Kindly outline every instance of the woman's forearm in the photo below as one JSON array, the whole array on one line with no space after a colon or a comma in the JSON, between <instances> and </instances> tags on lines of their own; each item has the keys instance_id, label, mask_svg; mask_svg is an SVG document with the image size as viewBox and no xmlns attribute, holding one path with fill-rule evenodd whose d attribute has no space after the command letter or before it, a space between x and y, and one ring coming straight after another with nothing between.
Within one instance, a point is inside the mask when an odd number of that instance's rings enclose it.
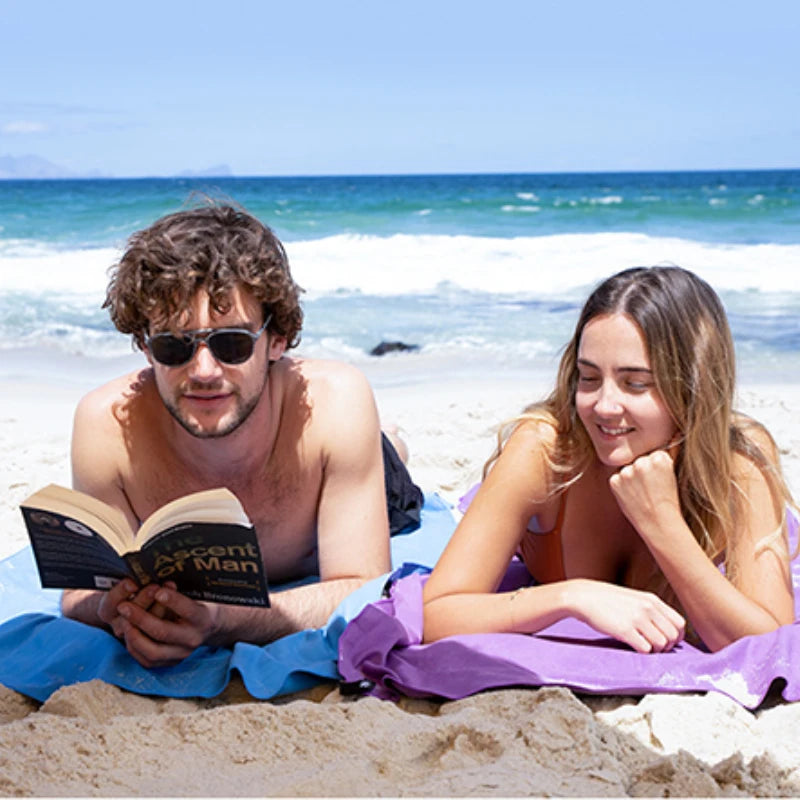
<instances>
[{"instance_id":1,"label":"woman's forearm","mask_svg":"<svg viewBox=\"0 0 800 800\"><path fill-rule=\"evenodd\" d=\"M639 652L669 651L684 635L684 619L654 594L589 579L572 579L499 594L457 594L443 595L427 601L424 608L424 641L429 642L451 635L484 632L534 633L566 617L575 617L599 631L628 644Z\"/></svg>"},{"instance_id":2,"label":"woman's forearm","mask_svg":"<svg viewBox=\"0 0 800 800\"><path fill-rule=\"evenodd\" d=\"M681 544L651 545L651 552L676 595L695 631L709 649L716 651L745 636L766 633L792 621L790 607L782 614L772 612L735 586L708 557L693 538L683 540ZM788 585L785 592L790 593Z\"/></svg>"},{"instance_id":3,"label":"woman's forearm","mask_svg":"<svg viewBox=\"0 0 800 800\"><path fill-rule=\"evenodd\" d=\"M459 634L498 632L532 633L542 629L569 615L570 611L565 601L565 588L567 581L557 583L525 588L510 592L481 594L461 593L441 596L427 601L424 606L424 641L428 642Z\"/></svg>"}]
</instances>

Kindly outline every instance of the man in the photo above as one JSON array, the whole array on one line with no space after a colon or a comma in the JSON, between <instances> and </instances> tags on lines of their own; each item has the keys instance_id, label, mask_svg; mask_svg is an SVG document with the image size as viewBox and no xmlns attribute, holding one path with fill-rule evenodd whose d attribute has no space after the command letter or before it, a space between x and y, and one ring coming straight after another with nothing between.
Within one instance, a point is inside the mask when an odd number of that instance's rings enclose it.
<instances>
[{"instance_id":1,"label":"man","mask_svg":"<svg viewBox=\"0 0 800 800\"><path fill-rule=\"evenodd\" d=\"M389 544L381 433L372 391L362 373L344 364L287 357L286 351L297 344L303 315L283 247L270 230L242 210L212 205L168 215L134 236L112 275L105 303L118 330L131 334L149 361L149 368L117 379L83 397L75 413L72 448L73 486L120 509L135 526L163 504L193 491L224 485L236 494L255 527L268 576L273 584L317 574L320 582L272 594L272 608L263 609L198 602L178 593L172 584L140 586L125 579L107 592L74 590L63 593L63 614L90 624L109 627L138 662L149 667L177 663L202 644L223 646L239 641L264 643L297 630L323 625L337 604L365 581L390 569ZM402 467L409 493L418 492ZM383 441L392 465L398 457Z\"/></svg>"}]
</instances>

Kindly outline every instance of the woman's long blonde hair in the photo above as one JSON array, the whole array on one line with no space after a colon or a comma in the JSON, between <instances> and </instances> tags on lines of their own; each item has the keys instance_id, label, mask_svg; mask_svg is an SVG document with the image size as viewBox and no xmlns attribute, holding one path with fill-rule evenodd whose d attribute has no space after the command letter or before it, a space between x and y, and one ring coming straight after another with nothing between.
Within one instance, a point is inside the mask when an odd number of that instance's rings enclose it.
<instances>
[{"instance_id":1,"label":"woman's long blonde hair","mask_svg":"<svg viewBox=\"0 0 800 800\"><path fill-rule=\"evenodd\" d=\"M629 268L608 278L593 291L582 310L573 335L561 358L555 389L545 401L529 406L524 413L501 431L497 450L486 466L491 466L514 427L528 419L552 425L556 432L555 443L548 455L553 477L552 492L557 494L579 479L595 457L594 447L576 411L577 353L585 324L599 315L626 314L643 332L655 383L677 427L680 444L675 463L681 509L687 523L706 554L715 562L724 561L729 578L736 581L735 536L746 498L735 480L732 456L738 453L751 461L765 476L776 510L783 521L781 527L763 541L762 547L777 546L785 553L786 534L785 507L793 499L777 464L777 450L770 435L760 424L734 411L735 359L733 342L724 308L715 291L697 275L678 267ZM773 451L765 454L756 437Z\"/></svg>"}]
</instances>

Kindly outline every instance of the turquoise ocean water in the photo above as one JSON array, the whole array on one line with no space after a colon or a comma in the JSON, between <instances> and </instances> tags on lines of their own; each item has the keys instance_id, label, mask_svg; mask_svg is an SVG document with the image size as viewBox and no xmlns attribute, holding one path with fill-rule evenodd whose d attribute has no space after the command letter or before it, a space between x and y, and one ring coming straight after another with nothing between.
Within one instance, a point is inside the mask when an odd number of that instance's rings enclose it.
<instances>
[{"instance_id":1,"label":"turquoise ocean water","mask_svg":"<svg viewBox=\"0 0 800 800\"><path fill-rule=\"evenodd\" d=\"M196 192L234 200L271 226L286 245L296 280L303 286L306 321L300 353L370 363L367 351L381 340L400 340L420 346L418 353L393 356L414 372L471 372L498 369L552 369L589 289L606 275L629 266L676 263L700 273L720 292L730 315L743 377L791 382L800 378L800 170L735 172L259 178L0 181L0 359L4 375L39 367L36 356L73 356L87 366L130 353L129 340L114 331L101 307L107 272L132 232L187 203Z\"/></svg>"}]
</instances>

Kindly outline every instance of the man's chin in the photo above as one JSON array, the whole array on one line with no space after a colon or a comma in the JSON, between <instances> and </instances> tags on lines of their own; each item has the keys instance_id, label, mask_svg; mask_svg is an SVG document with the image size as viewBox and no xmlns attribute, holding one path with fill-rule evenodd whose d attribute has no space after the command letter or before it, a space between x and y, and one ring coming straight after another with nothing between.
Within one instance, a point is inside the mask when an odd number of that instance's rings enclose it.
<instances>
[{"instance_id":1,"label":"man's chin","mask_svg":"<svg viewBox=\"0 0 800 800\"><path fill-rule=\"evenodd\" d=\"M215 439L228 436L241 426L245 418L240 415L226 415L220 418L206 421L180 413L177 409L168 406L168 410L176 422L188 433L192 436L199 439Z\"/></svg>"},{"instance_id":2,"label":"man's chin","mask_svg":"<svg viewBox=\"0 0 800 800\"><path fill-rule=\"evenodd\" d=\"M209 429L198 426L190 425L183 425L183 427L189 434L198 439L217 439L226 437L232 433L234 429Z\"/></svg>"},{"instance_id":3,"label":"man's chin","mask_svg":"<svg viewBox=\"0 0 800 800\"><path fill-rule=\"evenodd\" d=\"M198 439L217 439L229 436L242 426L251 415L257 404L258 396L249 402L239 401L229 404L227 408L218 408L215 413L211 408L203 410L199 413L191 404L187 407L165 402L165 406L172 417L186 432Z\"/></svg>"},{"instance_id":4,"label":"man's chin","mask_svg":"<svg viewBox=\"0 0 800 800\"><path fill-rule=\"evenodd\" d=\"M227 421L223 420L213 425L205 425L193 420L188 420L178 419L178 421L186 431L196 438L201 439L213 439L222 438L228 436L240 427L244 420L238 418Z\"/></svg>"}]
</instances>

